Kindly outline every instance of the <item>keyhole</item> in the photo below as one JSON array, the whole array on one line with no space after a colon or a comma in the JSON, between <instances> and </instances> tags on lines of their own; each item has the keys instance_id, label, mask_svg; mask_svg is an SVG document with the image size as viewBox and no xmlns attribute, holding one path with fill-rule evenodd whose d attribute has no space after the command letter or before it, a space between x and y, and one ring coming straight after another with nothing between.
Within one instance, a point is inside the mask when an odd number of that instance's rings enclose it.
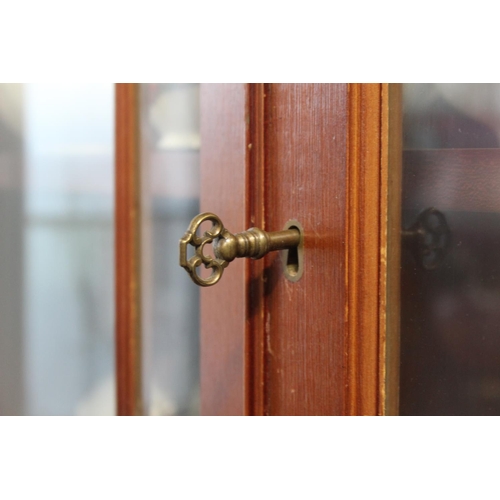
<instances>
[{"instance_id":1,"label":"keyhole","mask_svg":"<svg viewBox=\"0 0 500 500\"><path fill-rule=\"evenodd\" d=\"M284 230L295 229L299 231L301 238L298 246L290 249L284 250L282 253L283 268L285 276L289 281L296 282L302 277L304 266L304 250L303 241L304 235L302 226L297 220L291 220L285 225Z\"/></svg>"}]
</instances>

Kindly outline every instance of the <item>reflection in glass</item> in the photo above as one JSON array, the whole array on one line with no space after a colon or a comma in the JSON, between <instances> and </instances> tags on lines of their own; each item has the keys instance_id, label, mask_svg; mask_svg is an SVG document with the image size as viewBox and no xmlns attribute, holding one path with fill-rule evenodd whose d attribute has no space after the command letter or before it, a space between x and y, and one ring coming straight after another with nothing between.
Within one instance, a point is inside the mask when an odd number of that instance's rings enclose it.
<instances>
[{"instance_id":1,"label":"reflection in glass","mask_svg":"<svg viewBox=\"0 0 500 500\"><path fill-rule=\"evenodd\" d=\"M112 85L37 84L15 85L1 84L0 92L0 284L0 414L34 415L115 414L113 276L113 195L114 94Z\"/></svg>"},{"instance_id":2,"label":"reflection in glass","mask_svg":"<svg viewBox=\"0 0 500 500\"><path fill-rule=\"evenodd\" d=\"M451 231L451 248L442 265L431 272L421 269L413 255L405 250L402 254L401 300L401 369L400 414L408 415L500 415L500 255L498 251L500 239L500 85L456 84L404 84L403 219L403 228L409 228L423 209L434 207L444 213Z\"/></svg>"},{"instance_id":3,"label":"reflection in glass","mask_svg":"<svg viewBox=\"0 0 500 500\"><path fill-rule=\"evenodd\" d=\"M199 201L199 163L200 145L199 122L199 84L142 84L141 89L141 135L142 214L142 234L143 352L145 413L152 415L191 415L199 413L199 294L198 287L186 278L185 272L178 264L179 240L192 218L198 213Z\"/></svg>"}]
</instances>

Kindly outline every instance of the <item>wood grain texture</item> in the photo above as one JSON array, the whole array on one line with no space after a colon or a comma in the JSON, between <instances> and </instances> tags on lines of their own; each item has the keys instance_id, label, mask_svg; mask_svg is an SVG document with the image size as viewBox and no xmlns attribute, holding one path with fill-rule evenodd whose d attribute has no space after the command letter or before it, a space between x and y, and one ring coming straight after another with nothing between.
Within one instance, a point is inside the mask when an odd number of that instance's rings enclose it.
<instances>
[{"instance_id":1,"label":"wood grain texture","mask_svg":"<svg viewBox=\"0 0 500 500\"><path fill-rule=\"evenodd\" d=\"M265 289L266 299L266 413L272 415L336 415L345 413L346 356L345 313L347 299L345 283L346 219L346 158L348 89L347 85L293 84L272 84L266 86L265 117L266 209L266 230L280 230L289 219L296 219L303 225L305 233L304 274L300 281L293 283L284 278L279 254L271 254L266 259Z\"/></svg>"},{"instance_id":2,"label":"wood grain texture","mask_svg":"<svg viewBox=\"0 0 500 500\"><path fill-rule=\"evenodd\" d=\"M400 151L391 138L396 123L389 105L398 99L386 86L375 84L256 84L248 85L202 85L202 209L217 212L230 230L238 231L254 225L270 231L281 230L288 220L297 219L305 229L305 271L301 280L293 284L284 277L280 255L273 252L260 261L247 260L231 263L219 285L202 291L201 321L202 349L201 383L203 415L305 415L382 414L386 411L388 358L394 359L389 352L386 332L397 316L390 314L387 302L397 293L390 260L398 251L387 247L399 243L398 202L390 199L399 179L390 172Z\"/></svg>"},{"instance_id":3,"label":"wood grain texture","mask_svg":"<svg viewBox=\"0 0 500 500\"><path fill-rule=\"evenodd\" d=\"M399 415L400 346L401 302L400 282L401 278L401 226L402 164L402 84L382 84L381 164L380 253L380 346L379 377L380 385L379 414L390 415Z\"/></svg>"},{"instance_id":4,"label":"wood grain texture","mask_svg":"<svg viewBox=\"0 0 500 500\"><path fill-rule=\"evenodd\" d=\"M346 259L348 302L347 312L348 334L348 365L346 405L346 415L374 415L397 414L399 388L400 269L402 120L401 111L401 89L400 85L378 84L349 84L348 193L347 227L346 240L348 244Z\"/></svg>"},{"instance_id":5,"label":"wood grain texture","mask_svg":"<svg viewBox=\"0 0 500 500\"><path fill-rule=\"evenodd\" d=\"M415 150L404 151L403 193L405 193L402 206L406 209L423 209L433 206L442 211L451 210L481 212L500 212L500 150L496 149L470 149Z\"/></svg>"},{"instance_id":6,"label":"wood grain texture","mask_svg":"<svg viewBox=\"0 0 500 500\"><path fill-rule=\"evenodd\" d=\"M265 415L265 392L266 388L265 357L265 259L254 261L246 259L247 273L247 314L246 337L247 341L246 368L247 414L252 415ZM247 143L248 147L247 162L247 178L248 226L266 229L265 206L265 130L264 126L265 114L265 84L248 84L246 88L248 108L248 122Z\"/></svg>"},{"instance_id":7,"label":"wood grain texture","mask_svg":"<svg viewBox=\"0 0 500 500\"><path fill-rule=\"evenodd\" d=\"M140 205L138 105L138 84L116 84L116 135L115 206L115 264L116 336L117 415L137 415L142 413L141 393L140 330L140 239L139 209Z\"/></svg>"},{"instance_id":8,"label":"wood grain texture","mask_svg":"<svg viewBox=\"0 0 500 500\"><path fill-rule=\"evenodd\" d=\"M345 413L352 415L375 415L379 413L379 379L380 375L379 368L380 261L381 215L380 211L381 193L381 131L382 87L378 84L349 84L349 117L347 194L348 198L346 233L347 248L345 253L346 285L348 292L346 319L348 326L347 361L347 392Z\"/></svg>"},{"instance_id":9,"label":"wood grain texture","mask_svg":"<svg viewBox=\"0 0 500 500\"><path fill-rule=\"evenodd\" d=\"M201 316L200 320L201 350L201 414L206 415L244 415L249 412L245 376L245 359L247 348L246 326L247 304L246 269L246 259L237 259L226 269L220 282L215 286L201 289ZM201 135L202 139L201 156L201 212L210 211L216 213L231 232L238 232L247 228L248 203L246 198L247 192L248 113L247 86L243 84L201 84Z\"/></svg>"}]
</instances>

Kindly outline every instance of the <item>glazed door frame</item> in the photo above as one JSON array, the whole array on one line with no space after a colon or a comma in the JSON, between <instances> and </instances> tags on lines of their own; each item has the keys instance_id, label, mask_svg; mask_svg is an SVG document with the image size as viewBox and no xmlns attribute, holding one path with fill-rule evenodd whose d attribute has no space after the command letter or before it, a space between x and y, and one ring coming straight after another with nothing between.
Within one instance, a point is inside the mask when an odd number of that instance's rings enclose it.
<instances>
[{"instance_id":1,"label":"glazed door frame","mask_svg":"<svg viewBox=\"0 0 500 500\"><path fill-rule=\"evenodd\" d=\"M320 310L310 301L270 306L269 288L266 283L270 276L266 261L242 260L233 264L220 283L201 292L201 382L202 414L214 415L319 414L375 415L396 414L398 405L399 267L401 140L401 86L382 84L311 85L247 84L202 84L201 108L202 118L201 210L217 213L231 230L238 231L254 226L276 231L282 227L267 227L270 192L279 197L288 196L278 185L298 173L286 165L286 147L279 156L274 156L272 141L293 140L295 154L310 147L310 141L319 137L316 148L309 148L308 166L316 163L314 174L344 180L336 185L323 183L330 197L344 200L339 216L344 217L342 234L321 234L318 239L332 237L341 241L341 252L334 265L343 266L345 278L339 289L329 288L330 267L316 284L327 296L328 311ZM283 316L299 307L313 316L323 315L324 331L302 332L302 345L287 346L277 354L270 346L270 339L296 334L277 325L270 329L271 307L280 307ZM302 398L282 390L276 398L276 356L283 357L290 380L302 381L308 377L310 393L302 392ZM342 350L340 357L318 356L327 363L314 366L306 351L318 341ZM326 217L332 206L320 206L311 195L306 210L314 210L317 217ZM322 149L334 147L327 139L340 131L344 138L343 146L331 153ZM314 245L306 227L306 258L314 259ZM329 326L331 311L344 319L334 328ZM317 389L317 382L329 374L329 383ZM338 98L338 108L331 101L331 96ZM273 169L280 170L280 177L273 176ZM272 127L280 128L278 139ZM331 398L327 405L319 399Z\"/></svg>"},{"instance_id":2,"label":"glazed door frame","mask_svg":"<svg viewBox=\"0 0 500 500\"><path fill-rule=\"evenodd\" d=\"M344 201L338 214L342 219L342 232L336 236L343 244L334 264L342 268L341 301L332 290L327 298L341 327L325 330L323 334L343 351L332 366L307 366L300 362L294 366L292 376L299 380L308 377L315 383L327 369L336 374L325 387L334 386L338 389L325 397L335 399L332 412L319 405L317 396L296 398L289 414L396 414L398 405L399 266L401 139L401 90L399 85L375 84L316 85L240 84L201 84L201 209L216 212L230 230L238 231L254 226L270 230L282 229L265 226L269 218L267 194L276 184L270 185L270 175L276 167L272 160L271 135L275 140L296 133L295 147L306 147L310 137L322 136L319 157L334 159L332 164L319 161L326 176L332 167L343 182L324 186L330 197L341 196ZM273 365L269 351L269 339L287 333L268 330L269 292L263 279L267 272L265 259L260 261L240 260L232 263L219 285L201 291L201 413L207 415L261 415L277 413L270 397ZM116 346L118 415L142 414L140 350L140 216L138 84L118 84L116 88ZM337 147L334 158L328 149L332 120L344 136L342 148ZM270 92L284 105L273 111L266 95ZM321 338L304 336L302 345L304 352ZM280 137L274 133L270 117L280 122ZM343 107L336 107L327 96L336 94ZM306 300L302 306L313 312L315 305ZM304 103L299 120L296 98ZM277 157L285 175L288 163ZM328 269L324 282L317 285L327 291ZM288 404L287 397L280 394L281 403ZM314 255L314 245L309 247L309 254ZM284 358L293 353L283 351ZM315 161L313 149L310 164Z\"/></svg>"}]
</instances>

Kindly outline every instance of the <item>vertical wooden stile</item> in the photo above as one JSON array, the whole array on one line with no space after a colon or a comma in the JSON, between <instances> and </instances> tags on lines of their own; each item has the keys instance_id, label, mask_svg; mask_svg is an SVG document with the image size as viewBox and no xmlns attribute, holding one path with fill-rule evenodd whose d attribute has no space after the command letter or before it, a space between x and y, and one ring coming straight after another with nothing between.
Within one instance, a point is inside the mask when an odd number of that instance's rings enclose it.
<instances>
[{"instance_id":1,"label":"vertical wooden stile","mask_svg":"<svg viewBox=\"0 0 500 500\"><path fill-rule=\"evenodd\" d=\"M140 312L140 182L139 155L139 84L116 84L116 145L115 156L116 160L115 181L115 265L116 335L117 411L118 415L140 415L142 411L141 395L140 330L141 317Z\"/></svg>"}]
</instances>

